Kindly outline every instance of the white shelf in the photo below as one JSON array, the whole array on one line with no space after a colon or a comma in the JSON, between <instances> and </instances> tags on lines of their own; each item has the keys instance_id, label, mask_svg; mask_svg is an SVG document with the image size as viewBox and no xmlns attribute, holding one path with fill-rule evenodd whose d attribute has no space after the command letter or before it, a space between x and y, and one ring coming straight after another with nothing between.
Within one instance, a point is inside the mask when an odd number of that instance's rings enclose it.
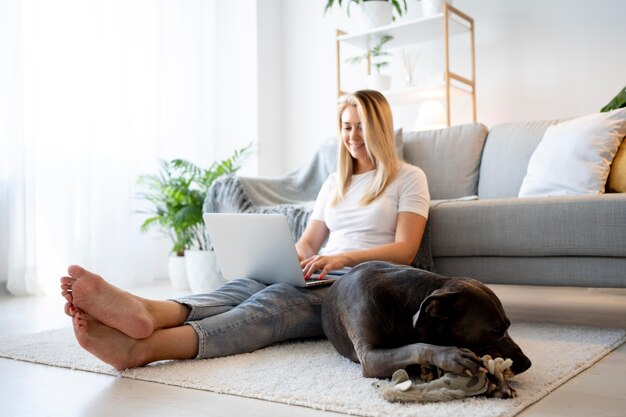
<instances>
[{"instance_id":1,"label":"white shelf","mask_svg":"<svg viewBox=\"0 0 626 417\"><path fill-rule=\"evenodd\" d=\"M406 105L428 100L443 99L446 97L445 85L443 84L433 87L411 87L400 89L384 91L382 92L392 106L397 105ZM457 97L471 97L472 93L471 89L466 89L452 85L450 87L450 95L452 98Z\"/></svg>"},{"instance_id":2,"label":"white shelf","mask_svg":"<svg viewBox=\"0 0 626 417\"><path fill-rule=\"evenodd\" d=\"M337 40L344 43L364 49L368 49L372 45L376 44L382 35L389 35L394 38L386 45L387 48L392 49L421 42L442 39L444 31L444 14L439 14L426 18L422 18L390 25L379 27L373 30L346 35L337 36ZM455 16L451 15L449 21L449 31L450 35L457 35L470 32L470 28L466 23Z\"/></svg>"},{"instance_id":3,"label":"white shelf","mask_svg":"<svg viewBox=\"0 0 626 417\"><path fill-rule=\"evenodd\" d=\"M423 101L430 100L442 99L446 97L445 84L431 87L423 87L417 86L384 91L380 91L386 98L392 106L397 105L415 104ZM472 94L471 89L467 89L452 85L450 87L450 94L451 98L460 97L471 97ZM338 101L340 102L348 93L345 91Z\"/></svg>"},{"instance_id":4,"label":"white shelf","mask_svg":"<svg viewBox=\"0 0 626 417\"><path fill-rule=\"evenodd\" d=\"M364 50L368 50L378 43L383 35L388 35L393 38L385 45L385 49L395 49L412 45L418 45L425 42L441 40L442 45L435 45L437 49L441 49L444 57L443 80L442 84L427 87L417 86L382 92L392 106L401 106L420 103L429 100L444 100L446 109L446 124L451 125L451 99L457 97L467 97L471 98L472 114L472 120L476 121L475 57L474 50L474 19L445 2L443 13L425 18L421 18L376 28L372 30L357 33L340 35L341 31L337 31L336 44L337 70L337 95L340 100L346 92L341 87L342 63L341 50L343 45L354 47ZM451 38L459 35L468 35L472 46L463 48L469 52L471 61L471 71L469 76L460 74L450 71L449 65L450 57L450 42ZM371 71L372 63L368 62L369 66L368 70Z\"/></svg>"}]
</instances>

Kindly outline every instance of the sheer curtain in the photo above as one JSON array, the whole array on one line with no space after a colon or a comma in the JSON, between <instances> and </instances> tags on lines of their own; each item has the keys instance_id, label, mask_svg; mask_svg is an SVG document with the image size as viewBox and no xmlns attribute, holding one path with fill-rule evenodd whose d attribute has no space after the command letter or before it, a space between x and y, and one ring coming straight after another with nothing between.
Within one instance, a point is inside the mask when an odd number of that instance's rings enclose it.
<instances>
[{"instance_id":1,"label":"sheer curtain","mask_svg":"<svg viewBox=\"0 0 626 417\"><path fill-rule=\"evenodd\" d=\"M215 159L215 110L215 1L189 0L168 1L138 0L1 0L0 5L0 181L0 278L14 295L57 291L59 278L70 263L79 263L102 274L119 286L129 287L165 276L169 242L138 232L143 217L135 212L144 204L136 198L136 179L140 174L157 172L157 158L186 158L203 165Z\"/></svg>"}]
</instances>

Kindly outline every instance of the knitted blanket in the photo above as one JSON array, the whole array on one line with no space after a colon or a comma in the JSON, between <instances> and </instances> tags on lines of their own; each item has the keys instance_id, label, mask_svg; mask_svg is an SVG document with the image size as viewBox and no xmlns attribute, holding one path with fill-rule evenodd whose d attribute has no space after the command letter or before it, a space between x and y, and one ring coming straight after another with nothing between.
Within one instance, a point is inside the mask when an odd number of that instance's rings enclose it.
<instances>
[{"instance_id":1,"label":"knitted blanket","mask_svg":"<svg viewBox=\"0 0 626 417\"><path fill-rule=\"evenodd\" d=\"M272 178L238 176L234 174L221 177L216 180L207 191L203 208L203 212L222 213L273 213L286 215L294 240L298 240L306 227L319 191L323 183L332 172L336 171L337 163L337 138L330 138L321 145L309 162L284 177ZM430 228L428 224L418 254L413 262L413 266L434 272L430 241Z\"/></svg>"}]
</instances>

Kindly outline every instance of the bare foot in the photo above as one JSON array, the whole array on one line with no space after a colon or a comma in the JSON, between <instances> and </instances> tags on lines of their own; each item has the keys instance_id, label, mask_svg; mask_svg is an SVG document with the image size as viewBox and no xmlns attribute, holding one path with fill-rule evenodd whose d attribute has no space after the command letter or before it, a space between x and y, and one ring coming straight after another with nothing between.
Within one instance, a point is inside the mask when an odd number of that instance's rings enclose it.
<instances>
[{"instance_id":1,"label":"bare foot","mask_svg":"<svg viewBox=\"0 0 626 417\"><path fill-rule=\"evenodd\" d=\"M130 337L118 330L105 325L87 314L77 310L72 319L75 336L80 346L104 362L112 366L117 370L122 370L133 367L142 366L148 363L147 356L142 354L141 344L143 342Z\"/></svg>"},{"instance_id":2,"label":"bare foot","mask_svg":"<svg viewBox=\"0 0 626 417\"><path fill-rule=\"evenodd\" d=\"M73 316L72 306L108 326L118 330L130 337L140 339L149 337L155 331L155 321L144 303L137 297L112 285L98 275L92 273L77 265L73 265L68 268L69 276L61 278L61 284L62 294L70 305L66 307L66 314Z\"/></svg>"}]
</instances>

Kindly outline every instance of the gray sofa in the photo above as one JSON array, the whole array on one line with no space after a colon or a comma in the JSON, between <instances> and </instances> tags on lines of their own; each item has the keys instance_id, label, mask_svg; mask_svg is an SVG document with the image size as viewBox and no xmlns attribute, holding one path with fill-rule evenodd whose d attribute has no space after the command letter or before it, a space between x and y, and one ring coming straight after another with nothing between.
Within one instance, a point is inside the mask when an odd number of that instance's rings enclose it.
<instances>
[{"instance_id":1,"label":"gray sofa","mask_svg":"<svg viewBox=\"0 0 626 417\"><path fill-rule=\"evenodd\" d=\"M495 125L489 130L482 124L464 125L433 131L403 133L401 152L403 159L422 168L427 175L432 201L427 232L414 265L446 275L472 277L487 283L594 287L626 287L626 194L521 198L517 197L530 158L548 126L559 122L549 121ZM282 178L250 178L231 176L216 181L207 194L204 211L219 212L278 212L287 214L295 239L301 234L322 181L336 166L335 156L337 143L336 139L323 144L313 159L302 168Z\"/></svg>"}]
</instances>

